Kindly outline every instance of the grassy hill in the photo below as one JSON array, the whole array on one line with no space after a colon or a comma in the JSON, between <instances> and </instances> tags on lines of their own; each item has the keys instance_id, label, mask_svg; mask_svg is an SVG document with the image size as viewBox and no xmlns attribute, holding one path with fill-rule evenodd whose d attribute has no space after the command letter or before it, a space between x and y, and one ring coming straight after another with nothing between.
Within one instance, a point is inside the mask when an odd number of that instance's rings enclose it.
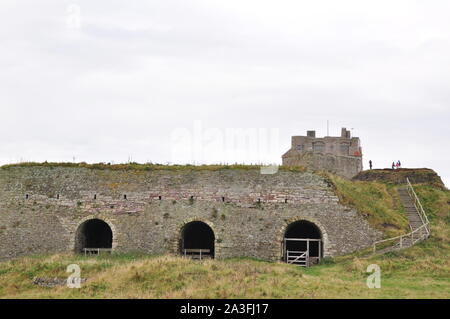
<instances>
[{"instance_id":1,"label":"grassy hill","mask_svg":"<svg viewBox=\"0 0 450 319\"><path fill-rule=\"evenodd\" d=\"M111 255L87 258L83 256L67 254L27 257L0 263L0 298L450 298L450 191L444 188L426 184L417 184L415 188L431 221L431 238L411 248L378 256L361 257L356 254L323 260L322 264L307 269L281 263L273 263L250 259L241 259L194 261L172 256L149 256L137 254ZM342 202L355 207L376 227L384 231L387 236L408 231L407 226L395 184L369 181L352 182L328 175ZM70 289L64 286L48 288L33 284L34 278L67 278L66 267L75 263L81 267L81 277L87 279L80 289ZM381 268L381 289L368 289L366 285L366 267L371 264L378 264Z\"/></svg>"}]
</instances>

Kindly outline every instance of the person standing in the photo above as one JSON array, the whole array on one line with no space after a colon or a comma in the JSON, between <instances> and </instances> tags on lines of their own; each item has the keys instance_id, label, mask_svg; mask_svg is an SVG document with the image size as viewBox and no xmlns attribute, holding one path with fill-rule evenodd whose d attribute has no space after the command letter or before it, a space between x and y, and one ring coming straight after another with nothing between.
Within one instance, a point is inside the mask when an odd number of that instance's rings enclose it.
<instances>
[{"instance_id":1,"label":"person standing","mask_svg":"<svg viewBox=\"0 0 450 319\"><path fill-rule=\"evenodd\" d=\"M369 165L371 171L372 169L372 162L373 161L369 160Z\"/></svg>"},{"instance_id":2,"label":"person standing","mask_svg":"<svg viewBox=\"0 0 450 319\"><path fill-rule=\"evenodd\" d=\"M396 169L395 168L395 162L392 162L392 170Z\"/></svg>"},{"instance_id":3,"label":"person standing","mask_svg":"<svg viewBox=\"0 0 450 319\"><path fill-rule=\"evenodd\" d=\"M399 162L397 162L396 165L396 169L399 169Z\"/></svg>"},{"instance_id":4,"label":"person standing","mask_svg":"<svg viewBox=\"0 0 450 319\"><path fill-rule=\"evenodd\" d=\"M401 163L399 159L397 163L398 164L398 168L401 168Z\"/></svg>"}]
</instances>

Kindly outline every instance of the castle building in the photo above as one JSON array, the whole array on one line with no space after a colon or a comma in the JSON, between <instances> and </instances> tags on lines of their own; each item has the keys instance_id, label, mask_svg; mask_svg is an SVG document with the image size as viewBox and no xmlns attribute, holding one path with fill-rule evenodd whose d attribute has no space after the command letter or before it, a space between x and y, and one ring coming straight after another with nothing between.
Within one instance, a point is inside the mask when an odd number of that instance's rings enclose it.
<instances>
[{"instance_id":1,"label":"castle building","mask_svg":"<svg viewBox=\"0 0 450 319\"><path fill-rule=\"evenodd\" d=\"M284 166L303 166L314 169L327 171L347 178L351 178L358 174L362 169L362 152L360 144L360 139L357 137L351 137L351 132L344 128L342 128L340 137L333 137L329 136L318 138L315 131L307 131L307 136L292 136L292 142L291 149L282 156L282 162Z\"/></svg>"}]
</instances>

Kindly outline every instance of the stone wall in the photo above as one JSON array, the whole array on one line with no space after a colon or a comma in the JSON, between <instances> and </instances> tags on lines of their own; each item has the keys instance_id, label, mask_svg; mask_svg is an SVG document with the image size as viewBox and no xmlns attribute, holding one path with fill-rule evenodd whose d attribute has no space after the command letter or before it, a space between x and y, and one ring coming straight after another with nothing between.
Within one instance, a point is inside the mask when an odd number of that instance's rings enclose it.
<instances>
[{"instance_id":1,"label":"stone wall","mask_svg":"<svg viewBox=\"0 0 450 319\"><path fill-rule=\"evenodd\" d=\"M283 157L283 165L290 167L295 166L302 166L318 170L324 170L341 176L350 179L362 171L362 157L346 156L338 156L330 154L325 154L310 152L304 152L300 153L290 152Z\"/></svg>"},{"instance_id":2,"label":"stone wall","mask_svg":"<svg viewBox=\"0 0 450 319\"><path fill-rule=\"evenodd\" d=\"M373 241L381 238L382 234L369 226L366 220L355 211L340 204L332 189L322 177L308 172L281 171L272 175L261 175L257 169L238 169L202 170L194 169L141 171L137 170L101 170L85 168L55 167L18 167L0 168L0 260L23 255L74 251L77 229L84 221L95 218L102 219L110 225L113 233L113 250L120 252L138 251L151 254L178 253L181 230L185 224L191 221L203 221L213 229L215 236L216 258L247 256L270 260L280 260L282 256L282 241L287 225L298 220L307 220L316 224L322 232L325 256L341 255L369 246Z\"/></svg>"},{"instance_id":3,"label":"stone wall","mask_svg":"<svg viewBox=\"0 0 450 319\"><path fill-rule=\"evenodd\" d=\"M303 166L309 168L328 171L346 178L351 178L358 174L363 169L362 160L362 151L359 137L351 137L351 133L346 128L342 128L341 137L335 137L328 136L320 138L316 137L315 131L308 131L306 136L292 136L291 147L286 153L282 155L282 162L284 166L292 167L293 166Z\"/></svg>"}]
</instances>

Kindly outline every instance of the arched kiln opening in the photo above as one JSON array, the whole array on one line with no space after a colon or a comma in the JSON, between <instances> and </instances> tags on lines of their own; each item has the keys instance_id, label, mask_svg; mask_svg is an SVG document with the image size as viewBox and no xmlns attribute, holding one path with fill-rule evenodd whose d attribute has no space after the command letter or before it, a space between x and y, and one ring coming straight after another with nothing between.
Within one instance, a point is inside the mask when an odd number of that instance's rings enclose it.
<instances>
[{"instance_id":1,"label":"arched kiln opening","mask_svg":"<svg viewBox=\"0 0 450 319\"><path fill-rule=\"evenodd\" d=\"M203 222L198 221L194 221L189 223L184 226L181 232L181 240L180 247L182 256L190 257L195 259L214 258L215 248L215 238L214 233L210 226Z\"/></svg>"},{"instance_id":2,"label":"arched kiln opening","mask_svg":"<svg viewBox=\"0 0 450 319\"><path fill-rule=\"evenodd\" d=\"M320 229L313 223L305 220L301 220L290 224L286 229L283 245L283 257L285 262L307 267L311 265L319 262L323 254L323 248L322 235Z\"/></svg>"},{"instance_id":3,"label":"arched kiln opening","mask_svg":"<svg viewBox=\"0 0 450 319\"><path fill-rule=\"evenodd\" d=\"M112 230L108 224L102 220L98 219L91 219L82 223L78 228L76 234L76 238L75 251L79 253L92 254L98 254L102 252L110 252L112 248L113 236Z\"/></svg>"}]
</instances>

